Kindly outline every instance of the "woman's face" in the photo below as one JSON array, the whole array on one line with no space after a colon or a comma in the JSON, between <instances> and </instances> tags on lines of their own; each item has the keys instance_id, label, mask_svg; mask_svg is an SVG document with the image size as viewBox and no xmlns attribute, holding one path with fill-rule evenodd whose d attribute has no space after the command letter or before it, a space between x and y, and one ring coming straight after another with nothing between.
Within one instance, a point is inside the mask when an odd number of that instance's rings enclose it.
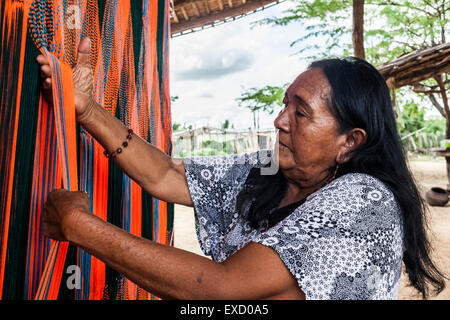
<instances>
[{"instance_id":1,"label":"woman's face","mask_svg":"<svg viewBox=\"0 0 450 320\"><path fill-rule=\"evenodd\" d=\"M286 178L302 187L312 187L327 179L333 172L338 154L342 145L345 144L345 135L339 134L338 124L327 106L331 92L331 88L325 75L321 69L313 68L299 75L286 91L284 101L285 107L273 122L278 131L278 142L275 147L279 147L279 166Z\"/></svg>"}]
</instances>

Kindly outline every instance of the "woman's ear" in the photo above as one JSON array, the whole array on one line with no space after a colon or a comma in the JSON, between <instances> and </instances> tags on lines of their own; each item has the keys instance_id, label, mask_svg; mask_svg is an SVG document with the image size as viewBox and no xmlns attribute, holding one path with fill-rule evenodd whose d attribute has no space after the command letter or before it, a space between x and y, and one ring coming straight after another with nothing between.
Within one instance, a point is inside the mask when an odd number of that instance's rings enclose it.
<instances>
[{"instance_id":1,"label":"woman's ear","mask_svg":"<svg viewBox=\"0 0 450 320\"><path fill-rule=\"evenodd\" d=\"M355 128L344 133L345 142L341 146L336 157L336 161L339 165L347 162L351 159L353 152L365 143L367 139L367 135L365 130L359 128Z\"/></svg>"}]
</instances>

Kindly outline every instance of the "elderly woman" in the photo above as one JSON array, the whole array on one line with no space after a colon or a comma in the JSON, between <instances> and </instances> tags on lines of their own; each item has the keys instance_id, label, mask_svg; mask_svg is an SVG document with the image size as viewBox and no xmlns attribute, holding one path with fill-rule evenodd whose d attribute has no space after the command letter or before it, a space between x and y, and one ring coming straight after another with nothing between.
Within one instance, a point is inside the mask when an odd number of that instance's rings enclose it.
<instances>
[{"instance_id":1,"label":"elderly woman","mask_svg":"<svg viewBox=\"0 0 450 320\"><path fill-rule=\"evenodd\" d=\"M397 299L403 259L411 284L426 298L432 286L438 293L444 286L443 277L430 259L425 227L424 206L407 166L398 134L388 89L382 76L367 62L355 58L318 60L295 79L286 91L284 105L274 123L279 135L273 154L258 153L225 157L204 157L175 160L135 135L114 161L152 196L165 201L194 207L197 232L202 249L211 259L134 236L90 214L88 197L85 193L56 190L49 195L43 219L43 227L46 235L56 240L67 241L86 250L145 289L163 298L192 299ZM110 152L120 147L129 130L92 99L92 73L89 67L89 39L80 43L78 63L74 68L75 102L78 122ZM45 57L39 56L43 78L43 91L50 90L50 69Z\"/></svg>"}]
</instances>

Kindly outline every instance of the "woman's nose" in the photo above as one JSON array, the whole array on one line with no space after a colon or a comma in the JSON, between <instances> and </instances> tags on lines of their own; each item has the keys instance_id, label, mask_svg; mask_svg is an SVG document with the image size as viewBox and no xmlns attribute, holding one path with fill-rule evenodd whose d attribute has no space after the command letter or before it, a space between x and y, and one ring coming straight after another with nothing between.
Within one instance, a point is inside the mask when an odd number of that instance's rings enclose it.
<instances>
[{"instance_id":1,"label":"woman's nose","mask_svg":"<svg viewBox=\"0 0 450 320\"><path fill-rule=\"evenodd\" d=\"M285 132L289 132L290 125L289 124L289 119L288 108L282 109L274 121L274 124L275 128L281 130Z\"/></svg>"}]
</instances>

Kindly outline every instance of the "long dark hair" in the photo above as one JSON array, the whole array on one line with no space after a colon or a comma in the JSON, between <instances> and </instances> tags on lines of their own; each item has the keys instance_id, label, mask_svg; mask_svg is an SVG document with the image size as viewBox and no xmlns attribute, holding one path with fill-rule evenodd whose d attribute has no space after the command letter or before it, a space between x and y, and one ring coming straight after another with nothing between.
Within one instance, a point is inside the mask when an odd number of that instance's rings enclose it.
<instances>
[{"instance_id":1,"label":"long dark hair","mask_svg":"<svg viewBox=\"0 0 450 320\"><path fill-rule=\"evenodd\" d=\"M332 90L329 105L330 110L337 120L341 134L356 127L363 129L367 132L367 141L355 151L349 161L340 165L337 177L349 173L363 173L376 177L388 186L393 193L401 209L403 219L404 245L403 260L411 285L421 293L423 298L428 297L430 285L436 295L445 288L444 277L430 258L431 247L426 232L428 226L426 218L427 208L419 192L408 166L396 125L394 113L388 88L384 79L374 67L364 60L352 57L340 59L336 58L316 61L310 64L309 69L320 68L327 77ZM254 168L250 173L247 180L249 186L238 195L237 206L240 211L247 199L254 199L248 212L248 219L253 226L257 226L271 209L278 206L286 191L286 182L280 171L274 176L260 176Z\"/></svg>"}]
</instances>

